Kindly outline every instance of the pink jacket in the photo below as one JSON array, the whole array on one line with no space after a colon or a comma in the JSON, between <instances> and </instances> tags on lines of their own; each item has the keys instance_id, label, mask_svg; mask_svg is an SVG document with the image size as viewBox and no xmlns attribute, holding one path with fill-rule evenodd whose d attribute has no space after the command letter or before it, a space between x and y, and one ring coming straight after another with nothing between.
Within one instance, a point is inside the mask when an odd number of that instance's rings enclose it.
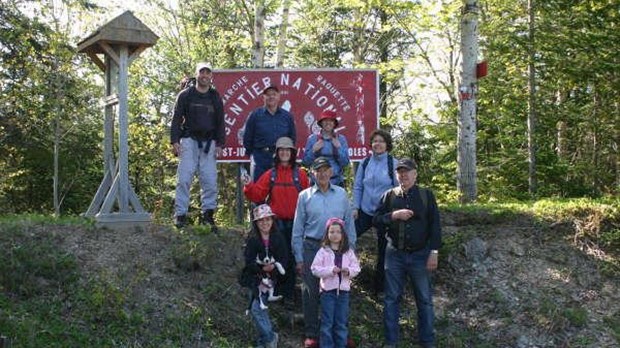
<instances>
[{"instance_id":1,"label":"pink jacket","mask_svg":"<svg viewBox=\"0 0 620 348\"><path fill-rule=\"evenodd\" d=\"M359 262L352 249L350 249L343 255L342 262L342 268L349 268L349 273L348 277L343 275L340 281L338 274L333 274L333 269L335 266L335 254L330 247L323 247L318 250L311 266L311 270L313 275L320 278L320 287L321 291L339 290L346 291L350 291L351 283L351 278L355 277L361 271Z\"/></svg>"}]
</instances>

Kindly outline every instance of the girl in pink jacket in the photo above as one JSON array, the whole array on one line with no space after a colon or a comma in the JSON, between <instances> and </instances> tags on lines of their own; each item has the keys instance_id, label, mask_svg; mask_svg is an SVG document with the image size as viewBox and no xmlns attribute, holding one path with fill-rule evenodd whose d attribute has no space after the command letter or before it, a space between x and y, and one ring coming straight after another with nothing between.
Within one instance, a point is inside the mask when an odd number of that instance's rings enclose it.
<instances>
[{"instance_id":1,"label":"girl in pink jacket","mask_svg":"<svg viewBox=\"0 0 620 348\"><path fill-rule=\"evenodd\" d=\"M353 250L349 248L348 239L344 229L345 222L338 218L331 218L326 223L325 233L322 240L321 247L314 258L311 268L313 275L320 278L321 325L320 330L320 348L327 348L335 347L340 348L345 347L347 343L349 307L349 295L351 284L351 279L360 273L360 264Z\"/></svg>"}]
</instances>

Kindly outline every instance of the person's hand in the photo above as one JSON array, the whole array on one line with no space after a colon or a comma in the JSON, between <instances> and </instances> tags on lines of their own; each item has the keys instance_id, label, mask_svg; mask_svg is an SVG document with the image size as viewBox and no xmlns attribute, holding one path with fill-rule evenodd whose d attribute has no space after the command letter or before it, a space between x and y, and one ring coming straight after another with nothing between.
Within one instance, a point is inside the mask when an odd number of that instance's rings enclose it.
<instances>
[{"instance_id":1,"label":"person's hand","mask_svg":"<svg viewBox=\"0 0 620 348\"><path fill-rule=\"evenodd\" d=\"M303 276L303 264L304 266L303 262L298 262L296 265L296 270L297 274L301 276L302 274Z\"/></svg>"},{"instance_id":2,"label":"person's hand","mask_svg":"<svg viewBox=\"0 0 620 348\"><path fill-rule=\"evenodd\" d=\"M251 184L251 179L250 175L246 174L242 175L241 176L241 181L244 186L249 184L250 182Z\"/></svg>"},{"instance_id":3,"label":"person's hand","mask_svg":"<svg viewBox=\"0 0 620 348\"><path fill-rule=\"evenodd\" d=\"M356 220L358 218L359 214L359 210L357 209L353 209L352 214L353 219Z\"/></svg>"},{"instance_id":4,"label":"person's hand","mask_svg":"<svg viewBox=\"0 0 620 348\"><path fill-rule=\"evenodd\" d=\"M426 267L428 271L434 271L437 269L438 263L438 253L430 253L428 258L427 260Z\"/></svg>"},{"instance_id":5,"label":"person's hand","mask_svg":"<svg viewBox=\"0 0 620 348\"><path fill-rule=\"evenodd\" d=\"M274 264L267 264L262 267L262 270L265 272L270 272L274 270L275 266Z\"/></svg>"},{"instance_id":6,"label":"person's hand","mask_svg":"<svg viewBox=\"0 0 620 348\"><path fill-rule=\"evenodd\" d=\"M338 139L338 136L334 136L332 139L332 145L337 149L339 149L341 146L341 144Z\"/></svg>"},{"instance_id":7,"label":"person's hand","mask_svg":"<svg viewBox=\"0 0 620 348\"><path fill-rule=\"evenodd\" d=\"M181 151L181 147L179 143L177 142L172 144L172 150L174 155L178 157L180 155Z\"/></svg>"},{"instance_id":8,"label":"person's hand","mask_svg":"<svg viewBox=\"0 0 620 348\"><path fill-rule=\"evenodd\" d=\"M340 268L342 269L340 270L342 275L347 276L349 275L349 269L345 267L344 268Z\"/></svg>"},{"instance_id":9,"label":"person's hand","mask_svg":"<svg viewBox=\"0 0 620 348\"><path fill-rule=\"evenodd\" d=\"M222 154L222 147L218 146L217 145L215 149L216 151L216 157L220 157Z\"/></svg>"},{"instance_id":10,"label":"person's hand","mask_svg":"<svg viewBox=\"0 0 620 348\"><path fill-rule=\"evenodd\" d=\"M405 221L413 217L415 215L414 214L413 210L407 209L401 209L394 211L391 216L393 220L398 220Z\"/></svg>"},{"instance_id":11,"label":"person's hand","mask_svg":"<svg viewBox=\"0 0 620 348\"><path fill-rule=\"evenodd\" d=\"M332 270L333 274L337 274L340 273L341 269L339 267L335 266L334 265L333 272Z\"/></svg>"},{"instance_id":12,"label":"person's hand","mask_svg":"<svg viewBox=\"0 0 620 348\"><path fill-rule=\"evenodd\" d=\"M323 139L319 139L313 146L312 148L313 152L317 152L319 151L323 148L324 144L324 143Z\"/></svg>"}]
</instances>

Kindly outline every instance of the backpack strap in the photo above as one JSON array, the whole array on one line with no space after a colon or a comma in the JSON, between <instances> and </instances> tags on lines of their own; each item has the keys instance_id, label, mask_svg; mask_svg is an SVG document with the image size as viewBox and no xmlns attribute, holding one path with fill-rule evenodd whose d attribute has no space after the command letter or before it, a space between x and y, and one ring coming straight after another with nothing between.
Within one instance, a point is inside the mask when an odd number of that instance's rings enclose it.
<instances>
[{"instance_id":1,"label":"backpack strap","mask_svg":"<svg viewBox=\"0 0 620 348\"><path fill-rule=\"evenodd\" d=\"M387 157L388 165L388 173L392 183L392 186L395 186L394 169L394 165L393 161L395 160L393 158L389 153Z\"/></svg>"},{"instance_id":2,"label":"backpack strap","mask_svg":"<svg viewBox=\"0 0 620 348\"><path fill-rule=\"evenodd\" d=\"M300 170L299 166L295 164L292 168L293 184L295 186L298 193L302 191L302 188L300 180ZM269 185L269 190L268 197L272 196L271 195L272 190L275 184L277 176L277 170L275 167L271 169Z\"/></svg>"},{"instance_id":3,"label":"backpack strap","mask_svg":"<svg viewBox=\"0 0 620 348\"><path fill-rule=\"evenodd\" d=\"M430 192L429 190L425 188L419 187L419 190L420 194L424 209L427 210L428 207L428 203Z\"/></svg>"},{"instance_id":4,"label":"backpack strap","mask_svg":"<svg viewBox=\"0 0 620 348\"><path fill-rule=\"evenodd\" d=\"M293 165L293 182L298 192L298 193L302 191L302 187L300 181L300 172L299 174L300 169L298 165L294 164L296 165Z\"/></svg>"}]
</instances>

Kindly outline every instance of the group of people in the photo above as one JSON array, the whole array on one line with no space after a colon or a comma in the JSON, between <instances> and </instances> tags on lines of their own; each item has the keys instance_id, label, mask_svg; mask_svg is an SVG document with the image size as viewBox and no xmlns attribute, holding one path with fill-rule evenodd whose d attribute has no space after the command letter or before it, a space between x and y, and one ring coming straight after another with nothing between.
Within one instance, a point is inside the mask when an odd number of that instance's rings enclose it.
<instances>
[{"instance_id":1,"label":"group of people","mask_svg":"<svg viewBox=\"0 0 620 348\"><path fill-rule=\"evenodd\" d=\"M345 135L336 132L339 122L337 112L325 110L317 121L321 131L308 137L301 163L310 170L308 174L298 163L295 125L292 115L279 106L280 92L277 86L268 86L262 93L264 106L253 111L246 121L243 144L251 159L251 175L243 179L245 197L253 202L252 229L245 250L244 284L253 290L249 309L259 334L258 347L277 347L279 338L268 315L268 302L281 297L293 301L297 274L301 279L301 297L304 319L304 347L350 347L354 345L348 334L349 300L352 279L360 272L360 264L355 252L356 240L369 230L376 233L378 249L374 290L384 292L384 325L385 347L396 347L399 341L399 310L406 279L411 279L418 312L419 344L423 347L434 347L436 343L433 327L434 316L431 277L438 264L438 250L441 245L440 217L435 198L432 192L417 185L417 163L412 159L395 159L389 154L393 146L390 134L380 129L373 131L369 137L372 154L359 164L353 184L352 203L344 187L344 170L350 163ZM200 63L196 69L196 85L179 92L174 110L171 138L174 153L179 156L175 205L175 225L185 227L191 181L197 170L201 184L202 222L217 231L213 214L217 192L215 159L224 143L223 105L218 93L211 85L212 71L208 64Z\"/></svg>"}]
</instances>

